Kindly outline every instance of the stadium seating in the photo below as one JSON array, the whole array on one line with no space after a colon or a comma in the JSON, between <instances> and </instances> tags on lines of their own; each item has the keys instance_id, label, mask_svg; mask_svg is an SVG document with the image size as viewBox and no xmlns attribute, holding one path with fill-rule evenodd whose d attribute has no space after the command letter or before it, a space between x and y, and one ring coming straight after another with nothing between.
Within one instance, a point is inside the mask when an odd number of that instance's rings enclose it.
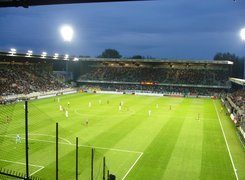
<instances>
[{"instance_id":1,"label":"stadium seating","mask_svg":"<svg viewBox=\"0 0 245 180\"><path fill-rule=\"evenodd\" d=\"M153 68L149 68L117 67L94 67L89 73L85 74L80 77L81 80L90 80L109 81L132 82L152 81L160 83L165 83L192 84L213 85L226 85L229 76L227 71L221 70L216 70L208 69L204 70L196 69L187 69Z\"/></svg>"},{"instance_id":2,"label":"stadium seating","mask_svg":"<svg viewBox=\"0 0 245 180\"><path fill-rule=\"evenodd\" d=\"M63 83L58 82L46 69L40 66L36 65L29 64L25 65L21 64L1 64L0 73L0 95L5 96L3 95L20 94L28 94L32 92L48 91L53 90L57 90L65 87Z\"/></svg>"},{"instance_id":3,"label":"stadium seating","mask_svg":"<svg viewBox=\"0 0 245 180\"><path fill-rule=\"evenodd\" d=\"M245 90L241 89L241 90L236 91L228 95L227 94L227 98L228 98L235 104L233 108L235 110L233 110L236 115L238 123L242 128L245 132L245 119L244 115L245 109Z\"/></svg>"}]
</instances>

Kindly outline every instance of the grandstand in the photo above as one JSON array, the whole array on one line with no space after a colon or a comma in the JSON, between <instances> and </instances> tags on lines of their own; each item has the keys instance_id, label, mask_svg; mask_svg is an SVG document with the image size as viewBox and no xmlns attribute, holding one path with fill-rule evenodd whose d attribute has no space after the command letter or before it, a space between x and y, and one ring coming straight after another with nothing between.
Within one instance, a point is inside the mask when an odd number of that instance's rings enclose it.
<instances>
[{"instance_id":1,"label":"grandstand","mask_svg":"<svg viewBox=\"0 0 245 180\"><path fill-rule=\"evenodd\" d=\"M89 69L89 71L81 75L78 81L81 85L94 86L98 86L105 90L136 91L144 91L168 94L176 94L188 96L190 95L201 96L218 96L223 93L228 92L231 87L229 80L232 67L232 62L226 61L172 61L150 60L125 60L121 59L113 60L90 59L90 63L84 68Z\"/></svg>"},{"instance_id":2,"label":"grandstand","mask_svg":"<svg viewBox=\"0 0 245 180\"><path fill-rule=\"evenodd\" d=\"M61 148L59 152L60 158L59 175L61 179L75 179L75 136L80 138L79 152L81 160L77 174L81 179L91 179L90 175L96 179L105 179L104 170L109 168L111 173L107 178L112 180L116 174L117 179L151 179L245 179L244 141L245 137L244 103L245 97L243 85L236 92L232 88L231 74L233 70L233 63L229 61L208 61L140 59L108 59L84 57L74 61L74 56L67 59L48 56L44 57L37 55L26 57L26 54L18 54L12 55L1 51L0 56L0 102L5 105L0 105L0 147L0 179L9 175L15 178L16 170L25 180L25 169L23 160L25 156L23 141L19 145L13 141L17 132L22 138L24 134L24 121L19 119L24 117L23 100L29 100L30 127L29 131L30 145L30 175L42 179L55 179L55 122L60 124L59 134L60 138L56 142ZM90 172L91 161L90 148L95 149L94 171ZM104 165L105 157L108 164ZM239 131L240 136L236 136Z\"/></svg>"},{"instance_id":3,"label":"grandstand","mask_svg":"<svg viewBox=\"0 0 245 180\"><path fill-rule=\"evenodd\" d=\"M112 59L90 58L80 58L80 62L73 62L71 57L67 62L63 58L55 59L51 56L44 57L36 55L27 58L25 54L18 54L11 56L7 53L1 52L0 54L2 67L0 73L3 74L1 82L8 82L8 85L1 89L0 95L13 93L17 94L34 92L38 89L42 91L47 91L51 89L55 90L65 88L64 82L74 81L84 88L93 86L105 90L135 91L164 93L165 94L178 94L182 96L219 96L223 93L229 92L231 88L231 84L229 80L232 70L232 62L226 61L204 61L156 60L145 59L141 60L129 59ZM15 78L16 82L23 83L19 85L12 82L17 73L22 82ZM6 87L12 86L10 93ZM35 77L35 86L32 82ZM24 83L29 84L25 87ZM21 67L27 67L22 70Z\"/></svg>"}]
</instances>

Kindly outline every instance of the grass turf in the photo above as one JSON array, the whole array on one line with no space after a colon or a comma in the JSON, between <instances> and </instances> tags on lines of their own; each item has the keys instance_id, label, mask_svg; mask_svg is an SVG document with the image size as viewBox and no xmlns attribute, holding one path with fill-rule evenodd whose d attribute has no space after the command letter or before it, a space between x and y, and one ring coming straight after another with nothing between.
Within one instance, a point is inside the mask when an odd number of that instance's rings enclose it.
<instances>
[{"instance_id":1,"label":"grass turf","mask_svg":"<svg viewBox=\"0 0 245 180\"><path fill-rule=\"evenodd\" d=\"M221 104L219 100L189 98L157 97L121 95L79 94L59 96L60 103L57 97L33 101L29 102L29 141L30 167L30 174L45 179L55 179L55 123L59 122L59 179L75 179L75 137L79 137L79 176L83 179L90 179L91 153L91 148L95 147L94 179L102 179L102 158L106 157L107 168L119 179L145 180L172 179L236 179L236 172L239 179L245 179L245 150L238 138L234 124L225 114L225 110L221 111ZM10 169L25 173L24 124L24 111L23 102L12 105L0 106L1 119L0 142L0 168ZM15 137L18 132L22 138L21 144L15 144ZM69 117L65 118L65 112L59 110L61 104L69 113ZM123 105L120 112L119 104L123 100ZM5 119L9 116L9 122ZM149 110L152 111L149 117ZM91 107L88 106L91 101ZM88 119L88 125L85 124Z\"/></svg>"}]
</instances>

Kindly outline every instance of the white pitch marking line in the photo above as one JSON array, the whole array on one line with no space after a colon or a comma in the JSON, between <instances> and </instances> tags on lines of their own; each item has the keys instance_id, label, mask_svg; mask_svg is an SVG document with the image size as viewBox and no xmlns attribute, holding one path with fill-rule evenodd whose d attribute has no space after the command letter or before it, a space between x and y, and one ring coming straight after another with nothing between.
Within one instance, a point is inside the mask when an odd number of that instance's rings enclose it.
<instances>
[{"instance_id":1,"label":"white pitch marking line","mask_svg":"<svg viewBox=\"0 0 245 180\"><path fill-rule=\"evenodd\" d=\"M122 180L124 180L133 168L136 164L143 154L143 152L142 152L133 164L126 173L123 177Z\"/></svg>"},{"instance_id":2,"label":"white pitch marking line","mask_svg":"<svg viewBox=\"0 0 245 180\"><path fill-rule=\"evenodd\" d=\"M141 157L143 154L143 152L134 151L119 149L110 148L100 147L93 146L83 145L78 145L82 147L94 148L108 150L123 152L132 153L140 154L138 158L135 161L128 171L126 173L122 179L123 180L124 180L129 173ZM52 143L57 143L52 141L43 140L28 138L30 140L43 142ZM70 145L75 146L76 144L65 143L59 142L59 144L68 145ZM10 137L8 138L13 138L13 137L5 135L0 135L1 136ZM41 169L37 170L37 172L43 169L44 167ZM23 139L25 139L24 137Z\"/></svg>"},{"instance_id":3,"label":"white pitch marking line","mask_svg":"<svg viewBox=\"0 0 245 180\"><path fill-rule=\"evenodd\" d=\"M214 106L216 111L216 113L218 117L219 122L223 135L226 145L228 152L232 165L236 178L236 180L239 180L236 168L234 163L233 160L230 150L226 137L225 132L224 134L223 126L221 122L220 117L219 115L215 104L213 100L213 102Z\"/></svg>"},{"instance_id":4,"label":"white pitch marking line","mask_svg":"<svg viewBox=\"0 0 245 180\"><path fill-rule=\"evenodd\" d=\"M35 174L45 168L43 167L45 166L41 167L37 170L30 174L30 176L34 175Z\"/></svg>"},{"instance_id":5,"label":"white pitch marking line","mask_svg":"<svg viewBox=\"0 0 245 180\"><path fill-rule=\"evenodd\" d=\"M29 175L31 176L40 171L45 167L43 166L31 164L28 165L35 167L36 167L40 168ZM12 161L8 160L0 159L0 161L7 162L15 164L26 165L25 163Z\"/></svg>"},{"instance_id":6,"label":"white pitch marking line","mask_svg":"<svg viewBox=\"0 0 245 180\"><path fill-rule=\"evenodd\" d=\"M121 149L108 148L102 147L93 146L85 145L78 145L82 147L93 148L108 150L110 150L122 152L133 153L140 154L143 152L133 151ZM29 140L42 142L53 143L55 144L57 142L53 141L43 140L38 139L28 138ZM59 144L68 145L70 145L75 146L76 144L65 143L59 142ZM12 136L4 135L0 135L1 136L7 137L9 138L13 138ZM24 139L26 138L21 138Z\"/></svg>"},{"instance_id":7,"label":"white pitch marking line","mask_svg":"<svg viewBox=\"0 0 245 180\"><path fill-rule=\"evenodd\" d=\"M14 163L15 164L26 165L26 163L18 162L8 160L0 159L0 161ZM28 164L31 166L36 167L43 167L45 166L36 165L32 164Z\"/></svg>"},{"instance_id":8,"label":"white pitch marking line","mask_svg":"<svg viewBox=\"0 0 245 180\"><path fill-rule=\"evenodd\" d=\"M54 137L55 139L56 136L44 134L28 133L30 134L28 135L33 135L36 136L34 135L39 136ZM68 144L72 144L70 141L64 138L59 137L59 139L60 139L68 143ZM1 136L9 137L10 136L4 135L0 135ZM16 135L14 134L7 134L10 135ZM26 138L21 138L24 139ZM27 138L30 139L32 138ZM23 133L22 135L24 135Z\"/></svg>"},{"instance_id":9,"label":"white pitch marking line","mask_svg":"<svg viewBox=\"0 0 245 180\"><path fill-rule=\"evenodd\" d=\"M29 133L29 135L33 135L42 136L52 137L56 137L56 136L44 134L33 133ZM65 141L69 144L73 144L68 140L64 138L60 137L58 138Z\"/></svg>"}]
</instances>

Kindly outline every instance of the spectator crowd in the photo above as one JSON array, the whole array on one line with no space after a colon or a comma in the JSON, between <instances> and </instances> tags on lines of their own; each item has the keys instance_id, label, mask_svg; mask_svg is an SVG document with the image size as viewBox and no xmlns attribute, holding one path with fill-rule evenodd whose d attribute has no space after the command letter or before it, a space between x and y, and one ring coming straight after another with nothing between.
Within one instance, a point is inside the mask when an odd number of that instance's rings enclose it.
<instances>
[{"instance_id":1,"label":"spectator crowd","mask_svg":"<svg viewBox=\"0 0 245 180\"><path fill-rule=\"evenodd\" d=\"M57 81L53 75L46 69L40 66L32 64L1 64L0 69L0 96L10 95L15 94L28 94L32 92L44 92L52 90L58 90L65 87L66 86L62 83Z\"/></svg>"},{"instance_id":2,"label":"spectator crowd","mask_svg":"<svg viewBox=\"0 0 245 180\"><path fill-rule=\"evenodd\" d=\"M227 84L229 76L229 72L227 70L199 69L192 69L188 68L186 69L164 68L160 68L128 67L94 67L90 72L81 76L79 80L86 80L107 81L130 82L155 82L160 83L183 84L190 84L213 85L218 85L222 86Z\"/></svg>"},{"instance_id":3,"label":"spectator crowd","mask_svg":"<svg viewBox=\"0 0 245 180\"><path fill-rule=\"evenodd\" d=\"M245 89L241 89L239 90L234 92L228 95L227 98L229 98L235 105L235 107L232 107L233 111L232 113L234 113L236 115L238 123L242 128L245 132L245 115L244 117L245 113Z\"/></svg>"}]
</instances>

